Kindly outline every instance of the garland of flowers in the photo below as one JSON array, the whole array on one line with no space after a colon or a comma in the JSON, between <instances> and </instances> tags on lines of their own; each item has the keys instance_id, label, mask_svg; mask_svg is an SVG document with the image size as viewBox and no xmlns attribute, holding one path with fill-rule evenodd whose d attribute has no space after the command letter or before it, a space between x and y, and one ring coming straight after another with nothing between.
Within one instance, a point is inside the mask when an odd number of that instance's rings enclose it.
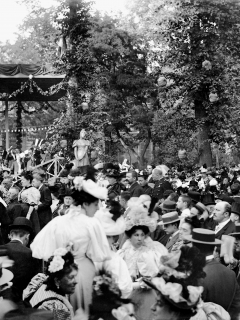
<instances>
[{"instance_id":1,"label":"garland of flowers","mask_svg":"<svg viewBox=\"0 0 240 320\"><path fill-rule=\"evenodd\" d=\"M43 91L32 78L30 74L28 81L27 81L21 85L21 87L9 95L8 93L0 93L0 99L3 100L8 100L12 98L18 96L16 95L22 94L25 90L25 89L29 88L29 92L32 93L33 93L33 86L37 91L39 94L46 96L51 96L55 94L61 90L62 88L62 84L61 82L57 84L50 87L47 91Z\"/></svg>"}]
</instances>

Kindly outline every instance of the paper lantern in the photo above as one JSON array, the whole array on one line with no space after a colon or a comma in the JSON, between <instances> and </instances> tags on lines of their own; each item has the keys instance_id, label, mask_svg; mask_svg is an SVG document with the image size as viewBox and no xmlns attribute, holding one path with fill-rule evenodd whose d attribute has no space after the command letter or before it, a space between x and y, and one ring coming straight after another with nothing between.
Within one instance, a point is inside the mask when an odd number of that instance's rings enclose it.
<instances>
[{"instance_id":1,"label":"paper lantern","mask_svg":"<svg viewBox=\"0 0 240 320\"><path fill-rule=\"evenodd\" d=\"M186 150L184 149L180 149L178 152L178 158L180 159L184 159L186 156Z\"/></svg>"},{"instance_id":2,"label":"paper lantern","mask_svg":"<svg viewBox=\"0 0 240 320\"><path fill-rule=\"evenodd\" d=\"M66 148L67 146L67 140L61 140L60 143L61 148Z\"/></svg>"},{"instance_id":3,"label":"paper lantern","mask_svg":"<svg viewBox=\"0 0 240 320\"><path fill-rule=\"evenodd\" d=\"M165 87L167 84L167 79L164 77L162 76L158 78L158 86L161 87Z\"/></svg>"},{"instance_id":4,"label":"paper lantern","mask_svg":"<svg viewBox=\"0 0 240 320\"><path fill-rule=\"evenodd\" d=\"M214 102L218 101L219 98L217 93L211 93L210 92L209 97L210 102Z\"/></svg>"},{"instance_id":5,"label":"paper lantern","mask_svg":"<svg viewBox=\"0 0 240 320\"><path fill-rule=\"evenodd\" d=\"M205 68L207 70L211 70L212 69L212 65L210 61L206 60L204 62L203 60L202 67Z\"/></svg>"},{"instance_id":6,"label":"paper lantern","mask_svg":"<svg viewBox=\"0 0 240 320\"><path fill-rule=\"evenodd\" d=\"M87 110L89 106L87 102L83 102L81 105L81 106L83 110Z\"/></svg>"}]
</instances>

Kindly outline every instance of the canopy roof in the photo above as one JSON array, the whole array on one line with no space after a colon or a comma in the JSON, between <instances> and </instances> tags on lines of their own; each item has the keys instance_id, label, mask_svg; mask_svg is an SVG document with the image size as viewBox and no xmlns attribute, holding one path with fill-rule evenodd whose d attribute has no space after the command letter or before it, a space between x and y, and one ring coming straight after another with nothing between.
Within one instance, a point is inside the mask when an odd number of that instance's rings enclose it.
<instances>
[{"instance_id":1,"label":"canopy roof","mask_svg":"<svg viewBox=\"0 0 240 320\"><path fill-rule=\"evenodd\" d=\"M65 75L58 75L48 70L45 66L41 66L26 64L0 64L0 94L6 93L10 95L21 88L24 83L28 82L31 76L33 80L42 91L46 92L51 87L60 83L64 79ZM56 101L65 95L65 90L61 90L51 95L45 95L40 92L34 85L31 93L28 87L22 92L17 94L17 95L9 98L10 101ZM0 96L0 100L5 100L5 99Z\"/></svg>"}]
</instances>

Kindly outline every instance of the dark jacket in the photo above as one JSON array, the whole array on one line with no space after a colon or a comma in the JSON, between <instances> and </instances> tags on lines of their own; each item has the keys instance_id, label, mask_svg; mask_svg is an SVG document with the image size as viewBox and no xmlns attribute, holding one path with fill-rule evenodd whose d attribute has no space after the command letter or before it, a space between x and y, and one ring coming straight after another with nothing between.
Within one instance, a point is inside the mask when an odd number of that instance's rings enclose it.
<instances>
[{"instance_id":1,"label":"dark jacket","mask_svg":"<svg viewBox=\"0 0 240 320\"><path fill-rule=\"evenodd\" d=\"M235 224L230 220L223 228L219 230L220 231L216 233L215 236L216 239L221 239L222 235L229 235L231 233L235 232Z\"/></svg>"},{"instance_id":2,"label":"dark jacket","mask_svg":"<svg viewBox=\"0 0 240 320\"><path fill-rule=\"evenodd\" d=\"M34 276L40 271L40 265L39 260L33 258L31 250L25 246L18 240L13 240L7 244L0 247L0 249L6 249L8 257L14 261L14 265L10 269L14 274L12 290L12 298L14 302L18 302L22 300L22 293L24 289L25 289L32 278Z\"/></svg>"},{"instance_id":3,"label":"dark jacket","mask_svg":"<svg viewBox=\"0 0 240 320\"><path fill-rule=\"evenodd\" d=\"M121 194L122 187L120 183L117 182L112 185L110 185L107 187L108 191L108 197L110 200L114 200L113 199Z\"/></svg>"},{"instance_id":4,"label":"dark jacket","mask_svg":"<svg viewBox=\"0 0 240 320\"><path fill-rule=\"evenodd\" d=\"M7 213L6 207L0 202L0 236L0 244L3 244L7 242L8 240L8 227L10 223L11 222Z\"/></svg>"},{"instance_id":5,"label":"dark jacket","mask_svg":"<svg viewBox=\"0 0 240 320\"><path fill-rule=\"evenodd\" d=\"M163 198L163 195L166 190L171 190L172 188L171 183L163 178L161 178L161 179L155 182L155 185L152 192L152 197L157 199L159 200Z\"/></svg>"},{"instance_id":6,"label":"dark jacket","mask_svg":"<svg viewBox=\"0 0 240 320\"><path fill-rule=\"evenodd\" d=\"M9 203L7 208L6 211L10 219L10 223L12 224L14 220L18 217L22 217L24 216L24 212L23 208L21 204L18 200L14 200L14 201Z\"/></svg>"},{"instance_id":7,"label":"dark jacket","mask_svg":"<svg viewBox=\"0 0 240 320\"><path fill-rule=\"evenodd\" d=\"M201 281L204 288L203 297L204 302L212 302L218 304L230 313L230 316L234 314L238 310L240 305L239 300L240 296L239 295L239 287L236 278L235 273L231 270L214 259L207 262L206 266L204 268L204 272L206 273L206 277Z\"/></svg>"},{"instance_id":8,"label":"dark jacket","mask_svg":"<svg viewBox=\"0 0 240 320\"><path fill-rule=\"evenodd\" d=\"M136 183L133 183L129 189L127 191L130 195L130 197L138 197L142 195L143 194L142 187L137 183L139 182L134 182Z\"/></svg>"},{"instance_id":9,"label":"dark jacket","mask_svg":"<svg viewBox=\"0 0 240 320\"><path fill-rule=\"evenodd\" d=\"M147 186L146 184L143 188L142 186L142 194L143 194L147 195L152 196L153 189L147 184Z\"/></svg>"},{"instance_id":10,"label":"dark jacket","mask_svg":"<svg viewBox=\"0 0 240 320\"><path fill-rule=\"evenodd\" d=\"M39 190L41 195L40 201L41 203L38 207L38 211L37 209L39 220L41 230L52 218L52 214L51 209L52 202L51 193L48 187L44 185L42 185Z\"/></svg>"},{"instance_id":11,"label":"dark jacket","mask_svg":"<svg viewBox=\"0 0 240 320\"><path fill-rule=\"evenodd\" d=\"M174 245L179 239L179 232L177 233L172 237L171 236L169 237L167 243L166 242L166 247L170 253Z\"/></svg>"}]
</instances>

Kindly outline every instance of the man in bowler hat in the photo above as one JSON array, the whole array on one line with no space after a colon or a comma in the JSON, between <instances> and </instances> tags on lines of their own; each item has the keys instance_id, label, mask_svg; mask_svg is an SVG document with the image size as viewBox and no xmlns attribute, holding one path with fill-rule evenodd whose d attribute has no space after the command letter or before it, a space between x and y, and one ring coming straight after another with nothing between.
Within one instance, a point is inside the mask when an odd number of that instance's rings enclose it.
<instances>
[{"instance_id":1,"label":"man in bowler hat","mask_svg":"<svg viewBox=\"0 0 240 320\"><path fill-rule=\"evenodd\" d=\"M0 245L0 249L5 249L9 258L14 261L14 263L10 270L14 274L11 299L17 303L21 303L23 290L25 289L30 281L40 270L39 265L39 261L33 258L31 250L27 246L29 242L29 238L33 231L31 221L23 217L19 217L14 220L13 224L9 226L9 233L10 242L5 245L1 246Z\"/></svg>"}]
</instances>

